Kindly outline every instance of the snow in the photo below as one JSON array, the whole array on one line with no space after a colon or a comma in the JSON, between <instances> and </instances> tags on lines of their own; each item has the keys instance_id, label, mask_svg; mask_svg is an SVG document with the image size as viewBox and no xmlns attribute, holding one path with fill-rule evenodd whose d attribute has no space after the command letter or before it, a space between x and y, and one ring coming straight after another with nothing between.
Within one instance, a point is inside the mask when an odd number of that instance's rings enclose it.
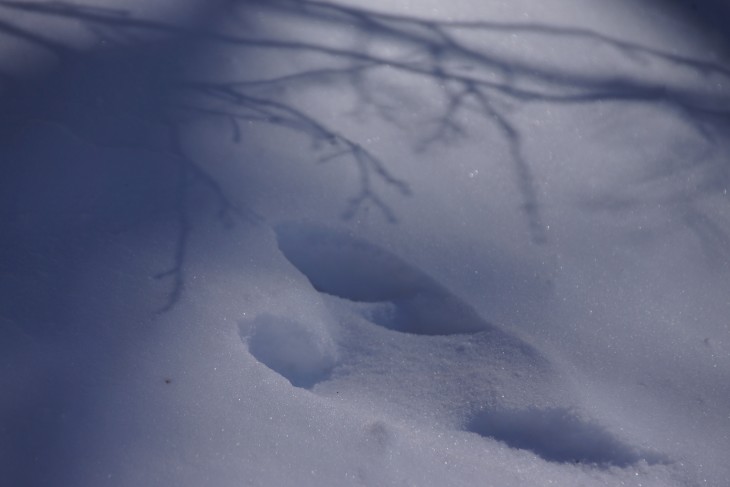
<instances>
[{"instance_id":1,"label":"snow","mask_svg":"<svg viewBox=\"0 0 730 487\"><path fill-rule=\"evenodd\" d=\"M2 26L14 42L3 45L0 151L4 165L0 188L0 485L215 485L721 486L728 484L730 440L730 231L728 106L730 102L727 40L675 2L575 0L532 1L254 1L225 6L188 1L179 10L139 3L121 18L114 1L104 0L93 11L37 1L43 12L1 3L0 19L83 49L77 57L58 57ZM171 29L126 27L120 18L175 22ZM28 62L49 65L15 87L14 80Z\"/></svg>"}]
</instances>

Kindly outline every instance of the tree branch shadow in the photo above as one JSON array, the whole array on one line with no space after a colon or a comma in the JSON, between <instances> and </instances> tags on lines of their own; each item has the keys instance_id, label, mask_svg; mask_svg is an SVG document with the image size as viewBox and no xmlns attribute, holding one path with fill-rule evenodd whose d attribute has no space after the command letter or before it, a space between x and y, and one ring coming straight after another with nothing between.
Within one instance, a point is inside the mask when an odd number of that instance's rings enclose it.
<instances>
[{"instance_id":1,"label":"tree branch shadow","mask_svg":"<svg viewBox=\"0 0 730 487\"><path fill-rule=\"evenodd\" d=\"M178 165L176 203L178 234L173 266L155 277L173 281L170 296L163 310L171 310L183 291L187 242L192 228L189 216L189 189L192 184L202 184L218 202L217 216L225 226L244 213L235 207L215 178L187 155L179 139L181 127L189 119L224 120L229 128L229 141L240 144L248 122L264 123L290 130L309 138L318 163L342 162L352 164L358 175L358 184L341 215L348 220L369 204L377 208L387 222L396 223L399 218L380 187L404 198L412 193L408 183L394 174L387 163L345 132L329 126L314 113L300 107L285 94L307 87L336 85L348 87L357 98L356 114L369 109L383 122L404 130L397 109L378 98L379 87L372 74L386 69L440 86L440 110L429 123L413 149L425 151L437 144L447 145L471 135L462 117L474 114L508 146L517 191L530 240L539 245L547 242L544 212L532 166L524 147L528 135L512 114L515 109L537 104L588 106L599 103L636 103L667 108L700 135L710 148L714 147L714 127L730 122L730 101L724 94L688 87L671 79L657 80L642 75L657 64L706 81L730 81L729 67L637 44L586 29L530 23L446 21L405 16L313 0L237 0L222 15L232 19L238 11L244 18L249 8L262 9L292 18L303 25L324 25L357 33L364 41L345 46L295 33L275 36L225 31L209 25L190 27L132 16L128 11L57 2L0 1L0 9L71 19L81 23L107 45L129 49L150 33L177 47L176 59L185 58L185 46L202 43L291 54L316 54L319 61L274 77L246 73L245 79L193 79L189 76L166 75L138 87L154 109L136 111L116 105L114 117L128 116L162 127L170 135L154 149L172 156ZM614 73L590 73L541 59L516 59L488 44L471 41L474 34L530 36L538 42L560 40L580 42L605 49L623 59L626 70ZM64 59L80 55L67 45L2 20L0 31L20 38ZM396 47L389 53L369 47L369 40L385 41Z\"/></svg>"}]
</instances>

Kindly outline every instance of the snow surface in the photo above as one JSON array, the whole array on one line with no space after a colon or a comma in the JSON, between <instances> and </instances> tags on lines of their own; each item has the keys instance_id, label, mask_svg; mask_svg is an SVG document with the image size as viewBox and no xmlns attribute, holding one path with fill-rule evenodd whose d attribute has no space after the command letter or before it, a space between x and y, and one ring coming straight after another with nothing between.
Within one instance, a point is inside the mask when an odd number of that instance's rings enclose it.
<instances>
[{"instance_id":1,"label":"snow surface","mask_svg":"<svg viewBox=\"0 0 730 487\"><path fill-rule=\"evenodd\" d=\"M15 40L3 48L0 223L0 486L244 485L730 486L730 133L730 78L727 37L680 2L573 0L532 1L398 0L317 2L283 1L240 2L209 12L190 1L172 16L176 28L130 27L120 18L165 20L166 4L150 10L141 2L121 17L110 0L79 11L57 3L1 4L0 33ZM37 50L40 65L51 53L6 25L12 22L87 51L78 57L52 59L60 68L13 86L20 59Z\"/></svg>"}]
</instances>

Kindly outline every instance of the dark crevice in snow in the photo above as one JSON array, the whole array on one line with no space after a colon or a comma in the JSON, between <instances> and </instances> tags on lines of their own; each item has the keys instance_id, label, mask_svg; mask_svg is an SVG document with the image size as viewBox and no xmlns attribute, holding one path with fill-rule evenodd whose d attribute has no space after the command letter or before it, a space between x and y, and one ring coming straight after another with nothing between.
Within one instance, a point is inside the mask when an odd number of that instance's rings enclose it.
<instances>
[{"instance_id":1,"label":"dark crevice in snow","mask_svg":"<svg viewBox=\"0 0 730 487\"><path fill-rule=\"evenodd\" d=\"M667 459L656 453L644 452L621 441L599 424L585 420L573 411L565 408L551 408L545 409L532 408L521 410L483 410L474 415L466 426L466 430L504 443L510 447L530 451L548 462L584 464L600 467L626 467L644 461L650 464L666 463Z\"/></svg>"},{"instance_id":2,"label":"dark crevice in snow","mask_svg":"<svg viewBox=\"0 0 730 487\"><path fill-rule=\"evenodd\" d=\"M317 291L360 303L374 303L372 307L365 306L363 316L375 323L390 329L408 333L427 335L443 335L479 332L496 328L478 315L472 307L455 296L424 273L405 262L385 249L345 233L313 225L289 223L276 228L279 248L290 262L305 275Z\"/></svg>"},{"instance_id":3,"label":"dark crevice in snow","mask_svg":"<svg viewBox=\"0 0 730 487\"><path fill-rule=\"evenodd\" d=\"M329 378L336 363L336 355L330 343L322 336L304 324L288 318L265 314L250 322L241 323L239 328L241 337L248 345L249 351L257 360L289 381L293 386L308 389Z\"/></svg>"},{"instance_id":4,"label":"dark crevice in snow","mask_svg":"<svg viewBox=\"0 0 730 487\"><path fill-rule=\"evenodd\" d=\"M276 227L278 246L289 261L309 279L315 289L321 292L358 302L372 302L391 301L410 297L434 285L427 276L384 249L346 233L321 226L303 223L286 223Z\"/></svg>"}]
</instances>

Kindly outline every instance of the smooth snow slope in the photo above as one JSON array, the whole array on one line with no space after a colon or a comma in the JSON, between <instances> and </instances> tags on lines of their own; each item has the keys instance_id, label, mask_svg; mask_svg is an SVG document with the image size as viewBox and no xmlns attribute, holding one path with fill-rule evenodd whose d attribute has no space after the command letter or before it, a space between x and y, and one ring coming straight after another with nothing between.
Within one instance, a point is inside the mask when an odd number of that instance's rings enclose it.
<instances>
[{"instance_id":1,"label":"smooth snow slope","mask_svg":"<svg viewBox=\"0 0 730 487\"><path fill-rule=\"evenodd\" d=\"M71 19L72 31L122 45L58 63L65 68L5 98L1 154L9 162L0 184L0 258L0 485L153 485L676 486L727 485L730 474L730 217L730 75L726 46L698 23L659 1L308 1L237 2L211 17L205 33L162 29L180 45L144 44L160 25L131 26L116 10L51 8L41 12L4 5L4 19L37 26L37 15Z\"/></svg>"}]
</instances>

